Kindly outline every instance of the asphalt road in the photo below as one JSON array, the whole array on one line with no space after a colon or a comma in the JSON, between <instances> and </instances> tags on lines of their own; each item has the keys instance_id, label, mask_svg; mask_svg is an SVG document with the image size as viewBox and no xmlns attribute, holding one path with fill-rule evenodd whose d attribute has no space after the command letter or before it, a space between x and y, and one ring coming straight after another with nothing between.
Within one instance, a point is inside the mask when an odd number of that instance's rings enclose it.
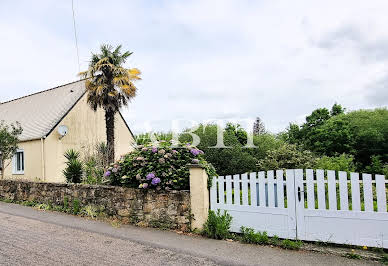
<instances>
[{"instance_id":1,"label":"asphalt road","mask_svg":"<svg viewBox=\"0 0 388 266\"><path fill-rule=\"evenodd\" d=\"M127 226L115 228L108 224L54 212L45 212L22 206L0 202L0 265L142 265L369 265L373 262L346 259L345 258L317 253L298 251L289 251L276 248L241 244L239 243L206 239L201 237L181 235L171 232Z\"/></svg>"}]
</instances>

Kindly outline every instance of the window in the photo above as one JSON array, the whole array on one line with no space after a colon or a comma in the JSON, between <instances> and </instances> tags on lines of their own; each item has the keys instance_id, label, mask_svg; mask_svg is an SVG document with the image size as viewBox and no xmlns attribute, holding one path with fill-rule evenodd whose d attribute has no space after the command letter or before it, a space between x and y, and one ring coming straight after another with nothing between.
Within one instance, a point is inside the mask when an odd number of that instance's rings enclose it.
<instances>
[{"instance_id":1,"label":"window","mask_svg":"<svg viewBox=\"0 0 388 266\"><path fill-rule=\"evenodd\" d=\"M24 174L24 151L22 150L17 150L13 158L13 174Z\"/></svg>"}]
</instances>

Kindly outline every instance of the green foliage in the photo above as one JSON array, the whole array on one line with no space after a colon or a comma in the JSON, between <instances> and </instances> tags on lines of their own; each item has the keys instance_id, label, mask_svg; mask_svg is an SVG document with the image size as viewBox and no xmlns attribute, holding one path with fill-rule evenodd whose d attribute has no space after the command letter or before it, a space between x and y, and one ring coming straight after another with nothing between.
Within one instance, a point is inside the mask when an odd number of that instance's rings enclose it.
<instances>
[{"instance_id":1,"label":"green foliage","mask_svg":"<svg viewBox=\"0 0 388 266\"><path fill-rule=\"evenodd\" d=\"M381 159L381 156L377 155L373 155L371 158L371 164L366 167L365 170L365 171L369 173L382 174L386 176L388 176L388 163L385 163L385 165Z\"/></svg>"},{"instance_id":2,"label":"green foliage","mask_svg":"<svg viewBox=\"0 0 388 266\"><path fill-rule=\"evenodd\" d=\"M303 243L302 241L296 240L298 241L294 241L287 239L283 239L285 240L282 240L280 245L281 245L282 248L287 249L294 250L298 250L302 247Z\"/></svg>"},{"instance_id":3,"label":"green foliage","mask_svg":"<svg viewBox=\"0 0 388 266\"><path fill-rule=\"evenodd\" d=\"M101 142L94 146L93 149L88 151L84 153L84 157L83 161L84 169L83 167L84 172L83 174L84 178L83 182L87 184L102 184L103 182L104 169L108 165L109 159L109 155L107 146L105 142Z\"/></svg>"},{"instance_id":4,"label":"green foliage","mask_svg":"<svg viewBox=\"0 0 388 266\"><path fill-rule=\"evenodd\" d=\"M300 149L301 148L295 145L286 143L277 149L269 151L267 157L263 159L258 161L258 169L261 170L287 169L304 168L312 168L316 164L317 160L316 156L312 152Z\"/></svg>"},{"instance_id":5,"label":"green foliage","mask_svg":"<svg viewBox=\"0 0 388 266\"><path fill-rule=\"evenodd\" d=\"M354 158L352 155L342 154L341 155L332 157L324 156L318 159L319 160L315 163L314 168L319 169L331 170L340 171L348 171L346 172L356 171L356 167L354 163Z\"/></svg>"},{"instance_id":6,"label":"green foliage","mask_svg":"<svg viewBox=\"0 0 388 266\"><path fill-rule=\"evenodd\" d=\"M96 206L88 205L86 206L82 208L81 207L80 213L81 215L92 218L96 218L97 217L99 213L99 209Z\"/></svg>"},{"instance_id":7,"label":"green foliage","mask_svg":"<svg viewBox=\"0 0 388 266\"><path fill-rule=\"evenodd\" d=\"M215 239L225 239L229 237L230 237L230 232L229 232L232 220L232 216L227 213L225 210L223 214L222 215L220 209L215 212L209 209L209 213L208 218L204 226L202 233L205 236Z\"/></svg>"},{"instance_id":8,"label":"green foliage","mask_svg":"<svg viewBox=\"0 0 388 266\"><path fill-rule=\"evenodd\" d=\"M19 141L19 138L22 133L23 130L18 122L14 124L6 125L4 121L0 121L0 168L2 176L3 178L5 169L9 164L10 162L6 164L6 161L11 160L13 156L17 150L18 146L17 145Z\"/></svg>"},{"instance_id":9,"label":"green foliage","mask_svg":"<svg viewBox=\"0 0 388 266\"><path fill-rule=\"evenodd\" d=\"M304 148L325 156L335 157L339 154L347 154L353 156L357 171L368 171L372 173L381 173L388 162L388 122L388 112L387 108L370 110L361 110L345 113L343 108L339 105L335 104L330 112L324 108L314 110L311 115L306 117L306 122L300 127L294 124L290 125L286 133L282 136L287 142L302 145Z\"/></svg>"},{"instance_id":10,"label":"green foliage","mask_svg":"<svg viewBox=\"0 0 388 266\"><path fill-rule=\"evenodd\" d=\"M83 165L81 161L79 160L80 154L76 151L71 149L66 152L64 156L67 160L66 164L66 168L62 171L68 183L81 183L83 174Z\"/></svg>"},{"instance_id":11,"label":"green foliage","mask_svg":"<svg viewBox=\"0 0 388 266\"><path fill-rule=\"evenodd\" d=\"M380 262L383 263L381 264L388 265L388 254L385 254L381 257Z\"/></svg>"},{"instance_id":12,"label":"green foliage","mask_svg":"<svg viewBox=\"0 0 388 266\"><path fill-rule=\"evenodd\" d=\"M120 161L113 164L108 168L105 174L109 179L111 185L118 185L130 187L136 187L145 189L149 188L169 190L185 190L189 189L189 173L188 164L198 164L202 166L206 169L210 179L217 174L214 169L204 158L203 151L189 145L181 146L175 148L168 142L161 141L157 146L149 146L139 147L134 151L126 155Z\"/></svg>"},{"instance_id":13,"label":"green foliage","mask_svg":"<svg viewBox=\"0 0 388 266\"><path fill-rule=\"evenodd\" d=\"M68 209L69 207L69 198L66 196L64 196L63 205L64 209Z\"/></svg>"},{"instance_id":14,"label":"green foliage","mask_svg":"<svg viewBox=\"0 0 388 266\"><path fill-rule=\"evenodd\" d=\"M217 124L201 124L193 133L200 137L200 143L197 147L205 152L205 159L214 166L218 174L222 175L242 173L256 169L256 164L257 160L250 154L246 151L249 149L244 148L242 143L246 144L246 133L242 128L237 125L228 124L228 128L223 131L224 139L223 137L224 145L228 148L214 148L217 144ZM183 132L178 139L182 143L192 143L192 137L187 133Z\"/></svg>"},{"instance_id":15,"label":"green foliage","mask_svg":"<svg viewBox=\"0 0 388 266\"><path fill-rule=\"evenodd\" d=\"M157 142L163 141L170 142L173 138L173 133L171 132L163 133L165 132L156 132L158 133L153 133L153 141L151 138L151 133L143 133L136 136L136 141L137 145L147 145L155 141L159 141Z\"/></svg>"},{"instance_id":16,"label":"green foliage","mask_svg":"<svg viewBox=\"0 0 388 266\"><path fill-rule=\"evenodd\" d=\"M80 202L76 197L74 200L73 198L72 206L72 210L74 215L78 215L80 213L81 207Z\"/></svg>"},{"instance_id":17,"label":"green foliage","mask_svg":"<svg viewBox=\"0 0 388 266\"><path fill-rule=\"evenodd\" d=\"M242 226L240 229L242 236L241 240L243 243L256 244L268 244L269 242L269 238L266 231L262 233L260 232L255 232L254 229Z\"/></svg>"}]
</instances>

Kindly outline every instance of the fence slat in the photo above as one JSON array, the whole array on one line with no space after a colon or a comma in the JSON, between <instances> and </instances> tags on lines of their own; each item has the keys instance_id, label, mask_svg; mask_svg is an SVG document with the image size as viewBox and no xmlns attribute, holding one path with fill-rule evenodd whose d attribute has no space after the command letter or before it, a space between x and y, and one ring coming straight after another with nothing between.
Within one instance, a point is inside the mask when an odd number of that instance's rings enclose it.
<instances>
[{"instance_id":1,"label":"fence slat","mask_svg":"<svg viewBox=\"0 0 388 266\"><path fill-rule=\"evenodd\" d=\"M217 182L218 178L214 177L213 177L212 181L212 185L210 191L210 198L211 202L210 207L212 208L217 202Z\"/></svg>"},{"instance_id":2,"label":"fence slat","mask_svg":"<svg viewBox=\"0 0 388 266\"><path fill-rule=\"evenodd\" d=\"M375 176L376 182L376 186L377 202L378 212L387 212L386 192L385 181L385 176L383 175L377 175Z\"/></svg>"},{"instance_id":3,"label":"fence slat","mask_svg":"<svg viewBox=\"0 0 388 266\"><path fill-rule=\"evenodd\" d=\"M234 186L234 204L236 205L240 205L241 201L240 194L240 175L235 175L233 176Z\"/></svg>"},{"instance_id":4,"label":"fence slat","mask_svg":"<svg viewBox=\"0 0 388 266\"><path fill-rule=\"evenodd\" d=\"M267 184L268 196L268 206L271 207L275 207L274 194L274 171L268 171L267 174L268 186Z\"/></svg>"},{"instance_id":5,"label":"fence slat","mask_svg":"<svg viewBox=\"0 0 388 266\"><path fill-rule=\"evenodd\" d=\"M258 173L259 179L259 203L261 207L265 207L266 205L265 187L265 174L264 172L260 172Z\"/></svg>"},{"instance_id":6,"label":"fence slat","mask_svg":"<svg viewBox=\"0 0 388 266\"><path fill-rule=\"evenodd\" d=\"M277 189L278 207L280 208L284 208L284 183L283 170L276 170Z\"/></svg>"},{"instance_id":7,"label":"fence slat","mask_svg":"<svg viewBox=\"0 0 388 266\"><path fill-rule=\"evenodd\" d=\"M339 181L340 199L340 206L341 210L349 210L348 201L348 185L347 174L348 173L341 171L339 173Z\"/></svg>"},{"instance_id":8,"label":"fence slat","mask_svg":"<svg viewBox=\"0 0 388 266\"><path fill-rule=\"evenodd\" d=\"M318 209L326 209L326 202L325 197L326 199L325 193L324 174L324 170L318 169L317 171L316 169L317 179L317 185Z\"/></svg>"},{"instance_id":9,"label":"fence slat","mask_svg":"<svg viewBox=\"0 0 388 266\"><path fill-rule=\"evenodd\" d=\"M364 205L365 211L373 211L373 200L372 187L372 183L371 174L362 174L363 183L364 201Z\"/></svg>"},{"instance_id":10,"label":"fence slat","mask_svg":"<svg viewBox=\"0 0 388 266\"><path fill-rule=\"evenodd\" d=\"M336 182L335 171L329 170L327 171L328 183L328 187L329 205L329 209L332 210L337 210L336 186Z\"/></svg>"},{"instance_id":11,"label":"fence slat","mask_svg":"<svg viewBox=\"0 0 388 266\"><path fill-rule=\"evenodd\" d=\"M351 188L352 206L352 210L355 211L360 211L360 195L359 178L359 174L357 173L351 173Z\"/></svg>"},{"instance_id":12,"label":"fence slat","mask_svg":"<svg viewBox=\"0 0 388 266\"><path fill-rule=\"evenodd\" d=\"M250 201L251 206L258 206L257 201L257 197L256 186L257 182L256 173L252 172L254 173L250 173L250 187L251 203Z\"/></svg>"},{"instance_id":13,"label":"fence slat","mask_svg":"<svg viewBox=\"0 0 388 266\"><path fill-rule=\"evenodd\" d=\"M232 193L231 176L229 175L227 176L226 177L226 204L230 204L234 203L232 201Z\"/></svg>"},{"instance_id":14,"label":"fence slat","mask_svg":"<svg viewBox=\"0 0 388 266\"><path fill-rule=\"evenodd\" d=\"M243 205L248 205L248 183L247 174L245 173L241 175L242 179L242 201Z\"/></svg>"},{"instance_id":15,"label":"fence slat","mask_svg":"<svg viewBox=\"0 0 388 266\"><path fill-rule=\"evenodd\" d=\"M312 169L306 169L306 173L307 191L307 203L308 209L315 209L315 204L314 185L314 173Z\"/></svg>"},{"instance_id":16,"label":"fence slat","mask_svg":"<svg viewBox=\"0 0 388 266\"><path fill-rule=\"evenodd\" d=\"M220 176L218 180L219 194L219 204L225 204L225 200L224 187L224 177L222 176Z\"/></svg>"}]
</instances>

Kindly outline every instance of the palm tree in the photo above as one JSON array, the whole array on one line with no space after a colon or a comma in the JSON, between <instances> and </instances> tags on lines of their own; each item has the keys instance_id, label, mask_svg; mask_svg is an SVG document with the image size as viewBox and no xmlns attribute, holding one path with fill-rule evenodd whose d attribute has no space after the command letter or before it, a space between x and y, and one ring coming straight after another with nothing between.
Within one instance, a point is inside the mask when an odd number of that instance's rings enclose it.
<instances>
[{"instance_id":1,"label":"palm tree","mask_svg":"<svg viewBox=\"0 0 388 266\"><path fill-rule=\"evenodd\" d=\"M140 79L141 72L135 68L125 68L123 65L132 53L127 51L123 53L121 51L122 46L118 45L115 49L110 45L105 44L101 45L99 54L93 54L87 71L78 74L86 79L85 85L88 92L87 101L92 109L96 112L98 108L103 108L105 112L106 130L107 145L109 156L109 162L113 162L115 157L115 122L114 117L121 107L126 106L130 100L136 96L137 89L133 82Z\"/></svg>"}]
</instances>

